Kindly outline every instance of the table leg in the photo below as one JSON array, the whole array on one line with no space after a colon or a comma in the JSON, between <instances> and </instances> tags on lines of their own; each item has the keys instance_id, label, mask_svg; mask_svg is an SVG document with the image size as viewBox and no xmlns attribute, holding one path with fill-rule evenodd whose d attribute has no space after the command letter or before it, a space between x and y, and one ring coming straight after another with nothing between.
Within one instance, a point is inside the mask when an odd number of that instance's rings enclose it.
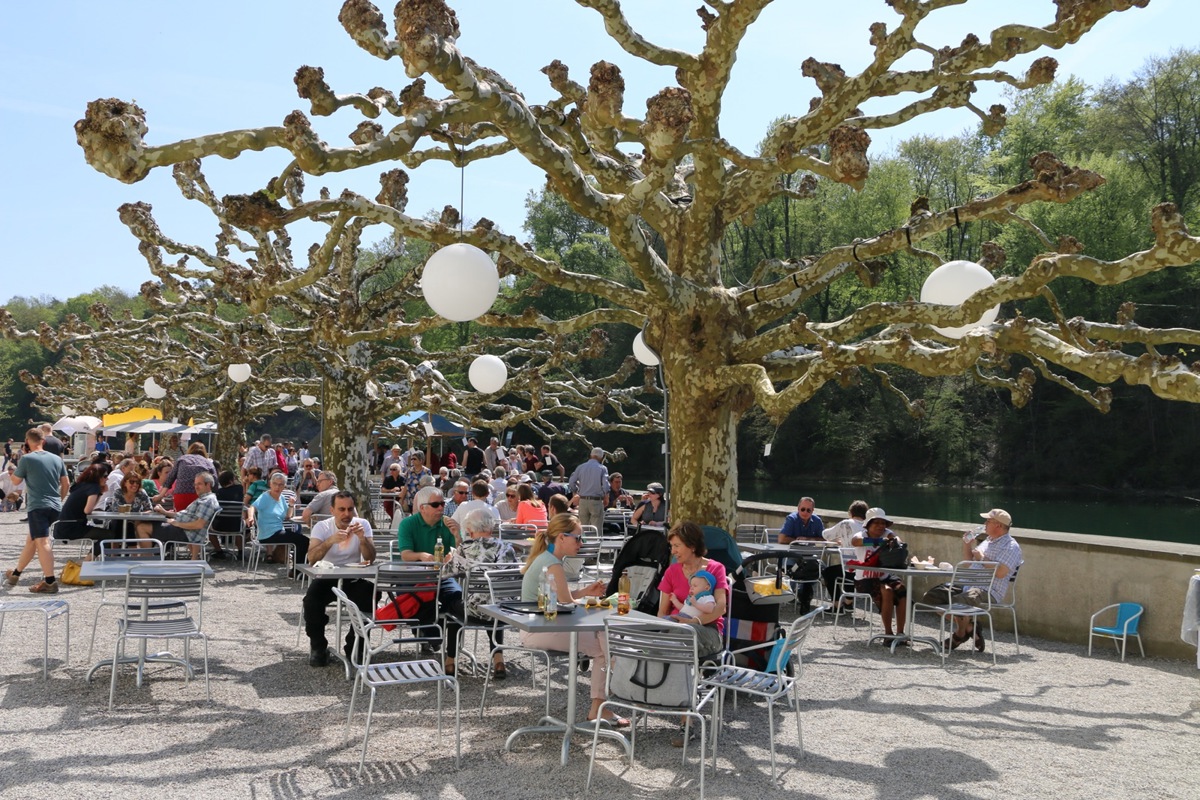
<instances>
[{"instance_id":1,"label":"table leg","mask_svg":"<svg viewBox=\"0 0 1200 800\"><path fill-rule=\"evenodd\" d=\"M577 723L576 719L577 707L578 651L578 631L571 631L569 635L569 654L566 721L550 716L544 716L539 720L537 725L518 728L506 740L504 751L510 751L513 743L518 736L533 733L562 733L560 763L565 766L568 762L569 748L572 735L578 733L591 737L598 722ZM624 747L627 756L631 755L631 744L620 732L600 726L600 736L617 741Z\"/></svg>"}]
</instances>

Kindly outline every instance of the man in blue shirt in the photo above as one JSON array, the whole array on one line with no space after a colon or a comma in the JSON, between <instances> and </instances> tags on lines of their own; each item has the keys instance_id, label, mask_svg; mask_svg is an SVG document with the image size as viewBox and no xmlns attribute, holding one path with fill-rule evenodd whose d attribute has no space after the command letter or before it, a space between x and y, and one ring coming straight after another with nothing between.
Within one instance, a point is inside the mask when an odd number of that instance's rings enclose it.
<instances>
[{"instance_id":1,"label":"man in blue shirt","mask_svg":"<svg viewBox=\"0 0 1200 800\"><path fill-rule=\"evenodd\" d=\"M797 511L787 516L778 536L779 544L786 545L809 542L824 543L824 524L820 517L815 514L815 500L810 497L802 497L797 506ZM797 581L794 585L796 589L800 613L807 613L811 608L815 582L800 578L799 570L803 565L801 560L789 560L788 565L789 570Z\"/></svg>"},{"instance_id":2,"label":"man in blue shirt","mask_svg":"<svg viewBox=\"0 0 1200 800\"><path fill-rule=\"evenodd\" d=\"M815 515L815 501L810 497L804 497L798 502L797 511L788 515L778 535L778 543L782 545L788 545L796 541L810 541L819 543L824 542L823 532L824 528L823 522L819 516Z\"/></svg>"}]
</instances>

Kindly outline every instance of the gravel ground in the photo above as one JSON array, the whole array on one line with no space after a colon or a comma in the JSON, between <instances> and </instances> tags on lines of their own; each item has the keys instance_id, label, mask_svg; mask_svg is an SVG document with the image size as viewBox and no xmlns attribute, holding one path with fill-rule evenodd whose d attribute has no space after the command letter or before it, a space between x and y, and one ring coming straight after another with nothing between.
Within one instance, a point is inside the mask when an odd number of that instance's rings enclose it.
<instances>
[{"instance_id":1,"label":"gravel ground","mask_svg":"<svg viewBox=\"0 0 1200 800\"><path fill-rule=\"evenodd\" d=\"M199 798L582 798L589 759L581 738L565 768L558 764L558 740L525 736L510 753L502 750L507 733L538 718L543 697L516 667L478 719L482 678L462 677L462 769L454 769L452 728L437 746L432 692L381 691L364 774L354 777L365 713L356 712L349 741L343 738L350 687L339 669L307 666L307 643L294 644L302 591L270 565L254 578L230 562L220 562L208 591L204 627L211 637L212 703L205 702L202 680L184 684L179 668L151 667L141 690L128 667L119 676L116 710L107 712L108 671L87 684L87 644L99 588L65 587L59 596L72 603L73 637L70 661L64 664L61 624L51 627L51 677L41 680L40 625L31 615L10 615L0 637L0 797L73 796L132 799L183 794ZM1000 639L998 667L987 656L959 651L946 670L926 647L895 654L865 645L865 628L853 631L824 624L815 627L806 647L802 710L806 751L798 753L791 711L778 724L779 780L771 780L765 706L744 701L723 732L717 767L705 780L711 798L805 797L951 798L1040 797L1195 798L1199 796L1200 693L1194 664L1136 657L1122 663L1103 645L1091 659L1081 647L1025 637L1018 657L1010 637ZM698 770L694 758L683 768L666 723L652 724L629 768L612 745L601 745L592 796L697 798ZM0 566L11 569L26 532L17 513L0 515ZM114 612L103 612L95 659L113 647ZM0 597L26 597L38 574L35 566L15 589L0 588Z\"/></svg>"}]
</instances>

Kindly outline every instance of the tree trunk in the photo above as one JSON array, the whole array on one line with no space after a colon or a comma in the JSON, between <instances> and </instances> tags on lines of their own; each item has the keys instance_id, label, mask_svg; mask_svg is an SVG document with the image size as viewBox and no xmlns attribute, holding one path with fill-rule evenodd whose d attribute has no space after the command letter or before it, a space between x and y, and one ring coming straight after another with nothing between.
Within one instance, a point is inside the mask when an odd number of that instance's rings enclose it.
<instances>
[{"instance_id":1,"label":"tree trunk","mask_svg":"<svg viewBox=\"0 0 1200 800\"><path fill-rule=\"evenodd\" d=\"M244 409L244 401L239 393L246 390L238 387L223 395L215 404L215 420L218 426L213 457L224 469L229 469L239 476L240 462L238 447L241 441L247 421Z\"/></svg>"},{"instance_id":2,"label":"tree trunk","mask_svg":"<svg viewBox=\"0 0 1200 800\"><path fill-rule=\"evenodd\" d=\"M669 509L672 523L688 519L702 525L713 525L734 532L737 510L737 424L751 404L748 389L724 388L714 378L717 369L729 362L728 349L738 336L737 311L724 293L715 293L695 298L697 310L690 315L678 315L659 341L669 343L658 348L663 360L663 377L667 391L667 423L669 427L670 486Z\"/></svg>"},{"instance_id":3,"label":"tree trunk","mask_svg":"<svg viewBox=\"0 0 1200 800\"><path fill-rule=\"evenodd\" d=\"M344 362L361 368L347 369L325 374L322 411L323 419L322 463L324 469L337 473L339 488L354 493L359 516L370 517L370 496L368 466L368 448L369 434L376 421L377 405L367 395L357 376L367 374L366 362L369 358L369 349L360 344L350 346L344 356Z\"/></svg>"}]
</instances>

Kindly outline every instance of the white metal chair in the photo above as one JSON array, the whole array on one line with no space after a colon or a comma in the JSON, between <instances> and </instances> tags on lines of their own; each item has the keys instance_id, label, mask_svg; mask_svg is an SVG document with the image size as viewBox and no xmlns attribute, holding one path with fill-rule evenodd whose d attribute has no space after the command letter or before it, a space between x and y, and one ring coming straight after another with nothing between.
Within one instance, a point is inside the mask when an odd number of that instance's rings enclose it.
<instances>
[{"instance_id":1,"label":"white metal chair","mask_svg":"<svg viewBox=\"0 0 1200 800\"><path fill-rule=\"evenodd\" d=\"M361 775L365 761L377 688L389 686L408 686L433 683L437 689L437 742L440 746L442 729L442 692L445 685L453 687L455 699L456 768L461 762L461 721L459 687L456 678L445 673L440 662L432 659L372 663L371 633L380 624L368 621L355 604L338 588L333 588L342 612L349 621L355 633L357 643L353 650L354 683L348 711L345 735L348 740L355 703L360 689L365 686L370 692L364 735L357 774Z\"/></svg>"},{"instance_id":2,"label":"white metal chair","mask_svg":"<svg viewBox=\"0 0 1200 800\"><path fill-rule=\"evenodd\" d=\"M101 541L99 561L104 562L123 560L134 560L151 564L163 562L165 556L163 543L156 539L113 539ZM95 642L99 616L103 608L124 607L126 602L124 596L113 596L108 593L108 582L100 581L100 601L95 610L87 660L91 662ZM146 602L147 611L151 613L160 612L173 613L178 610L186 616L186 602L176 598L163 598ZM143 605L139 601L138 610Z\"/></svg>"},{"instance_id":3,"label":"white metal chair","mask_svg":"<svg viewBox=\"0 0 1200 800\"><path fill-rule=\"evenodd\" d=\"M703 800L707 725L701 710L715 698L718 689L701 684L695 626L662 621L611 616L604 619L609 663L606 675L606 698L597 713L599 719L608 708L627 708L633 715L664 716L675 719L681 716L686 720L683 733L683 764L686 760L692 720L696 720L700 727L699 746L700 796ZM600 729L598 724L594 733L586 788L590 789ZM636 723L630 730L629 764L633 763L637 738Z\"/></svg>"},{"instance_id":4,"label":"white metal chair","mask_svg":"<svg viewBox=\"0 0 1200 800\"><path fill-rule=\"evenodd\" d=\"M760 524L742 524L735 527L734 537L735 541L740 544L761 544L766 542L766 527Z\"/></svg>"},{"instance_id":5,"label":"white metal chair","mask_svg":"<svg viewBox=\"0 0 1200 800\"><path fill-rule=\"evenodd\" d=\"M181 663L185 671L185 681L190 681L190 643L193 638L203 641L206 697L211 701L208 662L208 637L202 632L203 612L204 566L198 564L194 569L174 568L168 571L149 564L130 568L126 582L124 617L118 621L118 636L115 648L110 688L109 711L113 709L119 664L122 659L126 640L134 640L142 643L152 639L182 639L184 643L184 657ZM170 618L148 617L149 604L174 599L195 602L195 617ZM142 673L143 662L139 659L138 670L139 680Z\"/></svg>"},{"instance_id":6,"label":"white metal chair","mask_svg":"<svg viewBox=\"0 0 1200 800\"><path fill-rule=\"evenodd\" d=\"M798 688L803 668L801 649L816 617L823 612L823 608L818 608L796 619L790 624L784 637L776 641L765 671L728 664L717 667L706 673L702 679L702 685L719 691L718 712L713 734L713 757L715 762L720 727L725 713L725 695L730 691L764 698L767 703L771 757L772 779L776 776L774 705L776 701L787 698L796 713L797 743L799 751L803 752L803 743Z\"/></svg>"},{"instance_id":7,"label":"white metal chair","mask_svg":"<svg viewBox=\"0 0 1200 800\"><path fill-rule=\"evenodd\" d=\"M1137 641L1142 657L1146 657L1138 629L1140 619L1144 612L1144 607L1136 603L1126 602L1108 605L1092 615L1089 622L1088 655L1091 655L1093 637L1108 638L1120 643L1121 660L1124 661L1127 640L1131 637ZM1097 626L1097 619L1115 608L1116 618L1113 626Z\"/></svg>"},{"instance_id":8,"label":"white metal chair","mask_svg":"<svg viewBox=\"0 0 1200 800\"><path fill-rule=\"evenodd\" d=\"M1012 571L1006 579L996 579L1007 581L1007 589L1004 598L998 601L993 598L991 604L992 609L1007 610L1011 613L1014 633L1016 655L1020 655L1018 623L1016 610L1017 594L1017 578L1020 568L1020 564L1017 569Z\"/></svg>"},{"instance_id":9,"label":"white metal chair","mask_svg":"<svg viewBox=\"0 0 1200 800\"><path fill-rule=\"evenodd\" d=\"M942 642L946 634L946 621L955 617L971 617L977 624L980 618L987 618L992 654L993 664L996 664L995 632L991 611L993 607L991 590L999 564L995 562L961 561L956 565L950 582L947 586L947 598L945 603L931 604L913 603L913 617L920 611L931 611L939 615L939 625L938 642ZM966 592L978 589L983 599L981 606L953 602L952 594L956 592ZM945 647L938 647L944 665L950 651Z\"/></svg>"},{"instance_id":10,"label":"white metal chair","mask_svg":"<svg viewBox=\"0 0 1200 800\"><path fill-rule=\"evenodd\" d=\"M0 597L0 635L3 631L4 621L8 613L39 613L43 615L44 630L43 641L43 680L48 679L49 621L60 617L64 617L66 642L64 652L64 664L69 663L70 629L69 613L70 609L68 601L61 599L33 599ZM12 653L12 647L6 649Z\"/></svg>"},{"instance_id":11,"label":"white metal chair","mask_svg":"<svg viewBox=\"0 0 1200 800\"><path fill-rule=\"evenodd\" d=\"M402 649L405 645L427 646L433 648L441 659L445 659L445 628L440 619L441 610L439 593L441 565L430 562L394 562L380 564L375 581L375 593L373 606L377 608L385 595L394 598L409 594L428 596L422 603L422 614L430 619L407 618L389 619L385 623L396 628L383 637L384 641L375 648L374 652L380 652L392 644Z\"/></svg>"},{"instance_id":12,"label":"white metal chair","mask_svg":"<svg viewBox=\"0 0 1200 800\"><path fill-rule=\"evenodd\" d=\"M839 547L836 552L843 571L842 576L837 579L837 585L840 591L840 596L834 612L834 632L836 637L837 626L843 613L849 613L853 629L857 624L857 618L854 613L858 608L860 600L863 604L864 616L868 623L868 637L873 635L874 618L872 605L873 600L869 592L858 592L852 573L853 568L847 566L847 562L858 559L855 547ZM852 604L850 608L843 608L842 600L850 599Z\"/></svg>"},{"instance_id":13,"label":"white metal chair","mask_svg":"<svg viewBox=\"0 0 1200 800\"><path fill-rule=\"evenodd\" d=\"M520 568L497 568L486 571L485 576L488 586L491 604L520 600L522 595L523 574ZM530 656L530 672L532 685L536 687L535 659L544 662L546 672L545 715L550 716L550 672L552 659L556 656L565 658L566 654L553 652L517 644L499 644L493 648L489 656L489 660L494 658L497 653L518 653ZM479 718L483 719L487 695L492 676L489 670L485 675L485 679L481 699ZM496 620L493 625L493 633L503 630L512 630L504 623Z\"/></svg>"}]
</instances>

